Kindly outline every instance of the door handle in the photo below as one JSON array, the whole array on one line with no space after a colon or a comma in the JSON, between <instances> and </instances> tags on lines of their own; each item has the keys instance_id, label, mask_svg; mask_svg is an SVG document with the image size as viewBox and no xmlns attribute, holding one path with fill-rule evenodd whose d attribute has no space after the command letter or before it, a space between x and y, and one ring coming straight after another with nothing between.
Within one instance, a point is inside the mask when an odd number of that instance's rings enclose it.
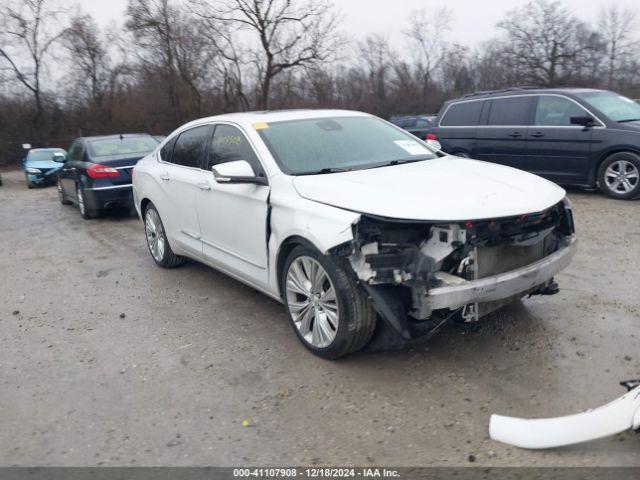
<instances>
[{"instance_id":1,"label":"door handle","mask_svg":"<svg viewBox=\"0 0 640 480\"><path fill-rule=\"evenodd\" d=\"M211 185L207 182L199 182L197 185L199 189L204 190L211 190Z\"/></svg>"},{"instance_id":2,"label":"door handle","mask_svg":"<svg viewBox=\"0 0 640 480\"><path fill-rule=\"evenodd\" d=\"M545 136L545 134L541 132L537 132L533 134L530 135L535 138L540 138Z\"/></svg>"},{"instance_id":3,"label":"door handle","mask_svg":"<svg viewBox=\"0 0 640 480\"><path fill-rule=\"evenodd\" d=\"M160 179L164 181L169 181L170 179L168 173L163 173L161 174L160 175Z\"/></svg>"},{"instance_id":4,"label":"door handle","mask_svg":"<svg viewBox=\"0 0 640 480\"><path fill-rule=\"evenodd\" d=\"M522 136L523 135L519 132L514 132L508 135L513 138L518 138Z\"/></svg>"}]
</instances>

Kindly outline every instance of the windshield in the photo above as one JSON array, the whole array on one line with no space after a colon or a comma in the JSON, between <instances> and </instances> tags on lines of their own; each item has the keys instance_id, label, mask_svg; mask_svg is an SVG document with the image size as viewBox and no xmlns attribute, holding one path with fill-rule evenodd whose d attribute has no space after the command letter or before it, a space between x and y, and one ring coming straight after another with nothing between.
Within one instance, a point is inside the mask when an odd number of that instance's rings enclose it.
<instances>
[{"instance_id":1,"label":"windshield","mask_svg":"<svg viewBox=\"0 0 640 480\"><path fill-rule=\"evenodd\" d=\"M153 151L159 143L153 136L141 136L139 137L109 138L110 139L93 140L89 142L96 157L117 155L121 155L145 153Z\"/></svg>"},{"instance_id":2,"label":"windshield","mask_svg":"<svg viewBox=\"0 0 640 480\"><path fill-rule=\"evenodd\" d=\"M618 122L624 122L640 120L640 105L632 100L613 92L589 92L576 94L581 98L594 107L602 112L611 119Z\"/></svg>"},{"instance_id":3,"label":"windshield","mask_svg":"<svg viewBox=\"0 0 640 480\"><path fill-rule=\"evenodd\" d=\"M377 118L361 116L363 117L334 117L287 121L256 125L256 128L283 172L292 175L336 172L370 168L435 158L434 153L413 136L398 129Z\"/></svg>"},{"instance_id":4,"label":"windshield","mask_svg":"<svg viewBox=\"0 0 640 480\"><path fill-rule=\"evenodd\" d=\"M66 153L62 148L57 150L39 151L31 151L28 153L27 160L31 162L31 161L35 162L46 161L52 161L55 153L60 153L64 155Z\"/></svg>"}]
</instances>

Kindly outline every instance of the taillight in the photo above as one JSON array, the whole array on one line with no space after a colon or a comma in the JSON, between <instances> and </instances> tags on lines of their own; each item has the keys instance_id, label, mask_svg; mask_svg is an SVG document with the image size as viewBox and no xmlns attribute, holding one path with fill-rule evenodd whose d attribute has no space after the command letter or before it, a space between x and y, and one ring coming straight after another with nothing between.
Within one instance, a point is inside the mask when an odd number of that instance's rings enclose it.
<instances>
[{"instance_id":1,"label":"taillight","mask_svg":"<svg viewBox=\"0 0 640 480\"><path fill-rule=\"evenodd\" d=\"M92 164L87 170L88 176L95 179L100 178L120 177L119 171L115 168L99 164Z\"/></svg>"},{"instance_id":2,"label":"taillight","mask_svg":"<svg viewBox=\"0 0 640 480\"><path fill-rule=\"evenodd\" d=\"M428 133L425 138L425 140L430 141L428 140L436 141L437 139L436 135L431 133Z\"/></svg>"}]
</instances>

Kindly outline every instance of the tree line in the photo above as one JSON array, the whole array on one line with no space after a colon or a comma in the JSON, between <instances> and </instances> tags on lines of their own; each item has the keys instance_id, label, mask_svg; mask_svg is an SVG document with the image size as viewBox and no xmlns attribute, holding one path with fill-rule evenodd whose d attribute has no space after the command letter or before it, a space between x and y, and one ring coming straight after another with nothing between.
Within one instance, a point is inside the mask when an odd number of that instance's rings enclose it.
<instances>
[{"instance_id":1,"label":"tree line","mask_svg":"<svg viewBox=\"0 0 640 480\"><path fill-rule=\"evenodd\" d=\"M382 116L436 112L444 101L474 91L519 86L566 86L606 88L640 98L640 48L635 34L636 12L610 4L590 23L581 20L558 0L536 0L506 13L487 40L473 48L459 43L451 36L451 11L447 9L408 11L405 23L396 27L401 41L392 42L389 33L372 33L358 41L346 34L337 7L327 0L129 0L123 25L99 26L89 13L58 10L53 0L10 0L0 11L0 164L14 163L22 157L21 144L67 147L75 136L130 132L168 133L186 121L205 116L234 111L312 107L357 109Z\"/></svg>"}]
</instances>

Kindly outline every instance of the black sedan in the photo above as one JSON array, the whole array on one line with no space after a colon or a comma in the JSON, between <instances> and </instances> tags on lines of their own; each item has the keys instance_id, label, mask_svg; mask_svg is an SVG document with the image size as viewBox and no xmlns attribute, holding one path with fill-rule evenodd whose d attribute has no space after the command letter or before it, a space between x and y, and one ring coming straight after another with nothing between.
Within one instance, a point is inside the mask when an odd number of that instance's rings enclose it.
<instances>
[{"instance_id":1,"label":"black sedan","mask_svg":"<svg viewBox=\"0 0 640 480\"><path fill-rule=\"evenodd\" d=\"M118 135L78 138L72 144L66 157L60 159L64 166L58 171L57 182L59 200L63 205L77 204L84 219L95 218L101 212L108 209L119 207L131 208L133 204L132 199L132 171L137 161L155 149L159 142L154 136L146 134L126 134Z\"/></svg>"},{"instance_id":2,"label":"black sedan","mask_svg":"<svg viewBox=\"0 0 640 480\"><path fill-rule=\"evenodd\" d=\"M431 140L435 138L430 136L431 132L434 127L434 121L437 115L419 115L415 116L393 117L389 120L396 125L411 133L422 140Z\"/></svg>"}]
</instances>

